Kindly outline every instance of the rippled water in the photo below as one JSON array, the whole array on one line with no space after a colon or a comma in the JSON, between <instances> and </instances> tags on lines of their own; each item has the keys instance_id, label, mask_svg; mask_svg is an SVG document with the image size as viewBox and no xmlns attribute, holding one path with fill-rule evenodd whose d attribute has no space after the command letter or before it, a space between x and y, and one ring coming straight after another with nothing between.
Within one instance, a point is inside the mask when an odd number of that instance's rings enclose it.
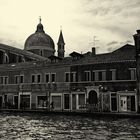
<instances>
[{"instance_id":1,"label":"rippled water","mask_svg":"<svg viewBox=\"0 0 140 140\"><path fill-rule=\"evenodd\" d=\"M16 140L14 139L21 140L54 140L74 140L72 139L79 140L84 140L99 139L106 140L113 139L117 140L120 139L131 140L140 139L140 120L138 119L123 119L103 118L105 119L98 118L94 118L78 116L47 115L31 114L13 114L3 113L5 114L0 114L0 140Z\"/></svg>"}]
</instances>

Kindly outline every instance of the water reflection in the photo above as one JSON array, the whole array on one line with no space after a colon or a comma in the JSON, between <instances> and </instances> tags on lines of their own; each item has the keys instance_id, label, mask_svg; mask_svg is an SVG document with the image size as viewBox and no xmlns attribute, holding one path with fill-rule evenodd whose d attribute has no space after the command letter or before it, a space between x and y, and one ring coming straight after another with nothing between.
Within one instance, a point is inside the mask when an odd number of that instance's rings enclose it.
<instances>
[{"instance_id":1,"label":"water reflection","mask_svg":"<svg viewBox=\"0 0 140 140\"><path fill-rule=\"evenodd\" d=\"M51 115L45 116L47 115L27 114L10 114L6 113L4 114L0 114L0 139L13 140L17 139L18 140L46 140L44 139L53 140L73 140L71 139L79 140L77 139L83 140L100 139L104 140L109 139L128 139L140 139L140 121L137 119L119 119L107 118L103 119L99 118L97 119L88 117L76 116L67 116Z\"/></svg>"}]
</instances>

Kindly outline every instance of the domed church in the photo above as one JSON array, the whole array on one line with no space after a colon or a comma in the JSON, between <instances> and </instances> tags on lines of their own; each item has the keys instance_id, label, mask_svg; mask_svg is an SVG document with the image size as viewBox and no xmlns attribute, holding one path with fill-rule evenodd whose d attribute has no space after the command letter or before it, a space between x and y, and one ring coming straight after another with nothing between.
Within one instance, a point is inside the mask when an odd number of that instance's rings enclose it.
<instances>
[{"instance_id":1,"label":"domed church","mask_svg":"<svg viewBox=\"0 0 140 140\"><path fill-rule=\"evenodd\" d=\"M24 47L24 50L29 51L33 53L41 56L46 57L54 56L55 50L55 45L53 40L46 32L45 34L44 28L41 22L41 17L38 26L37 24L37 28L35 32L35 33L32 34L26 39ZM58 45L58 57L64 57L64 45L65 45L63 37L62 31L60 31L60 34L57 45Z\"/></svg>"}]
</instances>

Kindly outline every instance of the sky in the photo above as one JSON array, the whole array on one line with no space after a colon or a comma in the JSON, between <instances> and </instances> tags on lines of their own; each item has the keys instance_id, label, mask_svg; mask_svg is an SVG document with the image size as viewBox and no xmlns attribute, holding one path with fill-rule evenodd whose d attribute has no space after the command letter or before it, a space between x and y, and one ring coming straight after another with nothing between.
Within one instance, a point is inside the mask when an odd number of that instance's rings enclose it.
<instances>
[{"instance_id":1,"label":"sky","mask_svg":"<svg viewBox=\"0 0 140 140\"><path fill-rule=\"evenodd\" d=\"M57 50L57 43L60 32L61 25L65 44L65 51L67 55L74 51L81 53L84 53L91 50L92 46L96 48L97 53L103 53L110 52L128 43L134 45L133 36L136 32L137 29L140 29L140 0L0 0L0 43L7 44L24 50L24 44L28 36L32 34L36 31L36 27L39 22L39 16L41 16L43 26L46 33L51 36L54 41L55 45L55 49Z\"/></svg>"}]
</instances>

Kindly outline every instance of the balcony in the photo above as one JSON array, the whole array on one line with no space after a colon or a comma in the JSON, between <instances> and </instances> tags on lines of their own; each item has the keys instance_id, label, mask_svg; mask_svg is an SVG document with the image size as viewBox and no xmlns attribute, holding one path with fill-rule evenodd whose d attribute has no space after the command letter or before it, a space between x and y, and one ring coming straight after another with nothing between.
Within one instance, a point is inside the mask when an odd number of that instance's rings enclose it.
<instances>
[{"instance_id":1,"label":"balcony","mask_svg":"<svg viewBox=\"0 0 140 140\"><path fill-rule=\"evenodd\" d=\"M26 91L39 92L52 91L61 90L59 91L65 90L69 90L70 88L70 84L68 83L62 82L59 82L55 83L28 83L18 84L14 84L0 85L0 92L13 92Z\"/></svg>"},{"instance_id":2,"label":"balcony","mask_svg":"<svg viewBox=\"0 0 140 140\"><path fill-rule=\"evenodd\" d=\"M132 80L134 81L130 80L117 80L113 81L88 81L74 82L70 84L70 87L71 91L75 91L78 90L83 91L85 87L90 86L103 86L104 90L115 91L119 91L117 90L123 91L127 89L127 90L132 91L135 89L136 89L136 81Z\"/></svg>"},{"instance_id":3,"label":"balcony","mask_svg":"<svg viewBox=\"0 0 140 140\"><path fill-rule=\"evenodd\" d=\"M10 92L8 93L13 92L18 92L19 88L19 85L15 84L9 84L5 85L0 85L0 92Z\"/></svg>"},{"instance_id":4,"label":"balcony","mask_svg":"<svg viewBox=\"0 0 140 140\"><path fill-rule=\"evenodd\" d=\"M69 89L69 85L65 83L31 83L33 84L29 83L25 83L27 84L21 84L19 87L21 88L18 88L22 91L27 91L40 92L41 91L42 92L49 91L64 90L68 90Z\"/></svg>"}]
</instances>

